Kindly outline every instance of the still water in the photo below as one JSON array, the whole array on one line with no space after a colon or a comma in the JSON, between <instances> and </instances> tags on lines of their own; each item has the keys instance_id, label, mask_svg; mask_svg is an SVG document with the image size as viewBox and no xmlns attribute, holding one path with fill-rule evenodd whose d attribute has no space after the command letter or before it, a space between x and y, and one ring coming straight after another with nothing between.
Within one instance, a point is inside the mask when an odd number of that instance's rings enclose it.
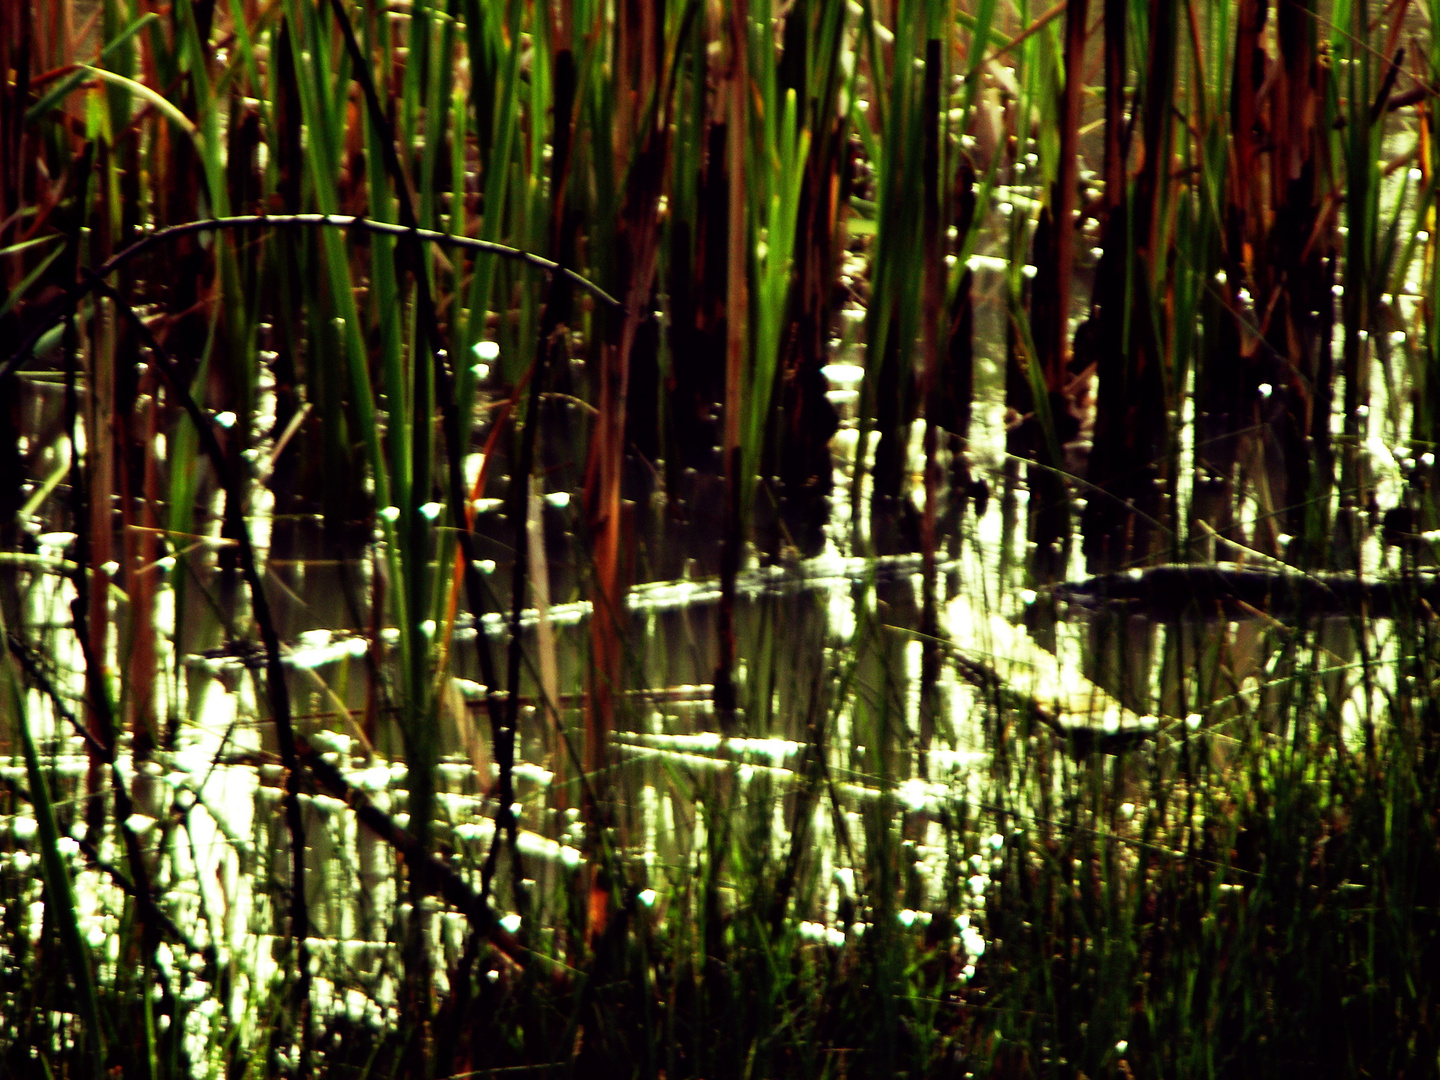
<instances>
[{"instance_id":1,"label":"still water","mask_svg":"<svg viewBox=\"0 0 1440 1080\"><path fill-rule=\"evenodd\" d=\"M736 585L741 736L719 735L712 705L720 581L703 573L635 584L628 593L629 690L622 697L607 784L616 796L615 840L640 901L658 923L683 914L680 885L731 821L711 820L719 789L735 816L764 822L768 858L782 860L795 840L795 797L811 750L821 755L825 786L802 836L817 862L798 931L819 944L841 950L866 932L852 905L865 869L864 810L880 800L904 816L914 881L898 919L918 935L958 880L962 882L961 943L972 962L984 953L984 895L1007 837L975 825L959 837L947 826L957 806L983 807L997 783L990 768L997 739L1020 738L1014 725L996 727L998 693L1058 726L1124 735L1203 723L1223 739L1225 719L1262 705L1278 673L1264 618L1168 626L1139 612L1115 618L1080 606L1032 636L1025 613L1039 598L1021 587L1024 529L1007 528L1000 498L965 519L959 544L942 564L940 713L931 745L920 745L922 564L918 556L861 557L850 509L868 521L868 493L853 496L858 364L838 362L825 369L843 425L830 444L837 480L820 554L764 562L752 551ZM188 937L189 951L162 944L158 955L174 993L200 1006L185 1013L186 1041L194 1061L215 1056L221 1007L236 1025L252 1022L277 984L286 869L281 770L255 663L240 647L185 648L198 589L177 609L174 559L157 561L158 714L176 718L174 745L136 767L126 749L115 766L136 807L128 823L146 851L164 911ZM344 564L317 558L275 560L268 573L288 641L285 664L299 731L400 827L406 826L406 765L374 670L390 666L400 634L369 611L373 551ZM526 930L534 947L553 952L586 842L577 772L591 608L555 590L522 615L524 643L556 710L524 702L514 782L520 848L535 904ZM400 880L398 860L337 797L304 795L317 1012L379 1027L395 1022L404 926L415 916ZM477 889L496 826L495 767L472 648L478 632L503 647L506 621L497 614L456 620L438 716L443 729L437 840L451 865ZM84 851L85 745L38 689L25 702L64 824L83 933L99 962L101 983L116 978L124 894L109 869L123 862L112 821L95 847ZM32 633L42 635L62 698L79 711L85 664L69 627L71 533L48 532L37 515L38 554L8 558ZM21 876L25 931L36 941L43 925L36 822L23 813L0 821L0 865ZM999 364L983 361L970 464L998 490L1006 478ZM1371 683L1367 702L1350 672L1357 642L1341 619L1329 633L1332 699L1353 732L1361 727L1384 683ZM553 562L552 583L569 552L547 539L573 533L579 498L558 491L533 501L537 561ZM464 917L432 904L424 916L439 992L464 943ZM1200 701L1177 698L1174 664L1189 654L1230 678ZM881 763L867 741L881 723L898 724L900 755ZM1372 446L1381 482L1398 483L1405 451ZM4 745L0 776L21 789L29 781L15 745ZM276 527L262 504L250 522L264 558ZM226 975L228 1000L203 978L209 955ZM199 561L213 585L219 522ZM112 681L123 669L115 619L108 647ZM1386 555L1376 541L1365 556L1376 570ZM522 929L518 912L501 910L506 930ZM1377 654L1393 648L1377 624ZM976 273L999 272L977 256Z\"/></svg>"}]
</instances>

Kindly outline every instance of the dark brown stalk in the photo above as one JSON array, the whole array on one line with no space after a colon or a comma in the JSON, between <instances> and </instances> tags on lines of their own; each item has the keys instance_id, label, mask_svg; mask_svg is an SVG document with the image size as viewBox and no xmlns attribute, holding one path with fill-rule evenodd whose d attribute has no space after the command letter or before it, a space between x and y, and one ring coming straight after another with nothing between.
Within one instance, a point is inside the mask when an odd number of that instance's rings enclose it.
<instances>
[{"instance_id":1,"label":"dark brown stalk","mask_svg":"<svg viewBox=\"0 0 1440 1080\"><path fill-rule=\"evenodd\" d=\"M1178 29L1177 5L1168 0L1151 0L1150 41L1142 131L1143 162L1135 184L1132 241L1140 254L1131 283L1134 299L1130 317L1130 423L1129 500L1134 509L1128 516L1127 529L1132 538L1127 560L1132 563L1150 560L1158 539L1150 523L1156 521L1167 524L1162 504L1162 484L1170 469L1165 459L1167 414L1165 369L1170 365L1164 333L1155 322L1168 305L1169 255L1165 240L1174 126L1173 99L1175 85Z\"/></svg>"},{"instance_id":2,"label":"dark brown stalk","mask_svg":"<svg viewBox=\"0 0 1440 1080\"><path fill-rule=\"evenodd\" d=\"M666 457L667 486L673 514L683 516L696 535L718 536L723 518L722 500L714 497L716 468L715 449L720 441L714 403L723 400L725 371L724 314L728 274L725 229L728 218L727 129L722 119L696 125L702 130L706 150L696 178L697 205L694 223L677 217L671 220L668 286L670 301L670 337L672 354L690 357L689 363L672 365L668 390L672 441Z\"/></svg>"},{"instance_id":3,"label":"dark brown stalk","mask_svg":"<svg viewBox=\"0 0 1440 1080\"><path fill-rule=\"evenodd\" d=\"M94 676L86 708L90 730L110 732L114 717L98 715L101 696L108 701L109 689L99 690L106 679L107 641L110 623L110 595L113 530L111 515L114 475L114 342L113 311L108 304L96 304L97 330L84 353L89 359L84 400L87 453L81 455L78 444L71 446L75 460L84 459L89 549L84 565L89 576L86 611L88 672L93 665ZM97 839L103 824L103 810L99 795L102 784L99 762L91 761L87 776L87 814L90 839Z\"/></svg>"},{"instance_id":4,"label":"dark brown stalk","mask_svg":"<svg viewBox=\"0 0 1440 1080\"><path fill-rule=\"evenodd\" d=\"M726 373L723 438L723 456L726 484L726 516L720 556L720 599L718 613L718 662L714 679L716 716L723 733L734 734L737 724L738 694L734 679L736 644L734 624L735 588L743 542L743 495L745 477L741 476L741 422L744 388L743 379L749 305L747 280L746 229L747 192L745 175L749 85L747 55L748 3L738 0L730 9L730 69L727 75L727 159L729 175L728 251L728 279L726 301Z\"/></svg>"},{"instance_id":5,"label":"dark brown stalk","mask_svg":"<svg viewBox=\"0 0 1440 1080\"><path fill-rule=\"evenodd\" d=\"M1102 255L1095 272L1090 316L1075 334L1072 368L1080 373L1090 373L1098 387L1093 422L1093 447L1087 467L1087 481L1096 497L1088 497L1080 515L1083 553L1092 572L1122 562L1123 501L1108 490L1122 468L1124 416L1122 394L1107 389L1124 383L1123 313L1125 308L1128 238L1124 209L1127 195L1130 128L1126 117L1127 33L1127 0L1104 0L1103 16L1104 146L1103 172L1104 187L1099 209Z\"/></svg>"},{"instance_id":6,"label":"dark brown stalk","mask_svg":"<svg viewBox=\"0 0 1440 1080\"><path fill-rule=\"evenodd\" d=\"M1196 474L1192 516L1222 538L1241 541L1235 526L1236 482L1244 430L1251 427L1255 378L1250 360L1254 350L1244 340L1237 300L1240 290L1248 287L1243 251L1264 237L1254 231L1260 216L1260 187L1256 173L1258 153L1259 94L1265 75L1261 36L1267 12L1266 0L1241 0L1238 9L1231 101L1231 156L1223 218L1224 235L1220 260L1224 278L1210 283L1203 307L1207 332L1197 372ZM1202 560L1211 556L1208 535L1191 553Z\"/></svg>"},{"instance_id":7,"label":"dark brown stalk","mask_svg":"<svg viewBox=\"0 0 1440 1080\"><path fill-rule=\"evenodd\" d=\"M158 741L153 691L157 665L154 614L161 532L155 510L160 501L158 461L155 451L158 405L154 395L155 381L148 371L136 390L133 409L127 409L115 425L121 458L120 483L123 560L129 611L128 654L125 658L126 673L125 716L137 759L147 759Z\"/></svg>"},{"instance_id":8,"label":"dark brown stalk","mask_svg":"<svg viewBox=\"0 0 1440 1080\"><path fill-rule=\"evenodd\" d=\"M1071 304L1075 256L1075 233L1080 155L1079 134L1083 103L1088 0L1069 0L1066 9L1064 67L1066 74L1060 109L1061 120L1058 169L1049 202L1053 218L1053 245L1051 253L1055 273L1052 319L1036 331L1036 346L1044 369L1046 386L1053 393L1062 391L1066 381L1065 369L1069 348L1067 329Z\"/></svg>"},{"instance_id":9,"label":"dark brown stalk","mask_svg":"<svg viewBox=\"0 0 1440 1080\"><path fill-rule=\"evenodd\" d=\"M1060 137L1057 174L1035 238L1037 272L1031 309L1033 339L1048 398L1048 409L1053 430L1034 440L1033 452L1043 468L1031 470L1032 535L1036 548L1032 571L1035 582L1047 585L1063 575L1070 532L1068 495L1060 472L1065 462L1053 459L1051 449L1073 438L1075 427L1071 406L1065 394L1069 315L1073 279L1079 155L1079 131L1084 88L1087 0L1070 0L1066 7L1064 67L1066 75L1059 103Z\"/></svg>"},{"instance_id":10,"label":"dark brown stalk","mask_svg":"<svg viewBox=\"0 0 1440 1080\"><path fill-rule=\"evenodd\" d=\"M977 516L984 514L989 489L985 482L972 479L968 456L968 443L974 396L974 331L973 272L967 269L962 273L946 314L944 374L940 382L939 414L937 421L946 433L952 461L946 512L940 527L942 535L949 538L948 557L958 558L961 537L960 522L967 502L974 501ZM969 160L962 158L957 168L952 198L956 225L956 250L961 249L974 221L976 205L974 169ZM953 580L946 593L955 586Z\"/></svg>"},{"instance_id":11,"label":"dark brown stalk","mask_svg":"<svg viewBox=\"0 0 1440 1080\"><path fill-rule=\"evenodd\" d=\"M812 100L812 123L815 130L801 188L793 264L795 277L793 330L782 336L780 386L776 389L784 424L782 439L769 441L761 473L779 477L779 533L772 551L791 543L803 557L818 554L823 547L833 481L829 443L839 426L838 414L826 395L830 387L821 370L829 360L829 341L833 324L839 251L838 213L849 200L850 176L845 122L836 116L837 76L833 57L826 53L822 32L827 14L822 1L794 5L785 19L784 52L778 74L783 90L794 89L802 102L811 92L810 71L828 64L832 73Z\"/></svg>"},{"instance_id":12,"label":"dark brown stalk","mask_svg":"<svg viewBox=\"0 0 1440 1080\"><path fill-rule=\"evenodd\" d=\"M942 658L938 624L937 577L937 526L940 472L937 457L940 422L940 325L944 308L944 267L942 256L940 129L940 89L942 74L941 40L933 37L926 42L922 119L924 134L924 199L923 216L924 258L923 369L920 391L925 404L924 455L924 507L921 525L922 589L921 625L922 651L919 715L919 767L921 777L929 776L928 757L938 709L938 684Z\"/></svg>"},{"instance_id":13,"label":"dark brown stalk","mask_svg":"<svg viewBox=\"0 0 1440 1080\"><path fill-rule=\"evenodd\" d=\"M587 506L593 540L595 579L590 631L591 649L590 689L585 719L584 771L593 778L593 793L581 810L592 831L604 828L608 784L604 781L609 755L609 735L615 723L615 702L623 687L622 615L625 601L625 550L621 488L625 447L624 438L628 375L629 346L633 341L632 314L628 307L624 316L609 316L607 338L602 344L598 407L587 480ZM593 936L603 931L608 914L608 889L596 882L590 890L587 920L588 933Z\"/></svg>"},{"instance_id":14,"label":"dark brown stalk","mask_svg":"<svg viewBox=\"0 0 1440 1080\"><path fill-rule=\"evenodd\" d=\"M1332 395L1331 337L1334 307L1331 291L1334 280L1334 223L1323 186L1328 171L1328 140L1321 129L1326 78L1317 47L1317 15L1313 0L1280 0L1276 16L1281 65L1273 98L1274 153L1271 198L1275 211L1270 227L1267 295L1270 315L1264 327L1265 338L1278 354L1267 379L1278 389L1269 402L1268 421L1277 441L1285 494L1285 531L1297 539L1288 555L1301 566L1323 563L1333 462L1329 425Z\"/></svg>"},{"instance_id":15,"label":"dark brown stalk","mask_svg":"<svg viewBox=\"0 0 1440 1080\"><path fill-rule=\"evenodd\" d=\"M1126 0L1104 0L1103 21L1104 53L1104 150L1103 173L1104 180L1103 209L1107 218L1123 204L1126 180L1126 157L1128 150L1128 132L1125 115L1126 41Z\"/></svg>"},{"instance_id":16,"label":"dark brown stalk","mask_svg":"<svg viewBox=\"0 0 1440 1080\"><path fill-rule=\"evenodd\" d=\"M1125 56L1125 4L1107 2L1105 10L1106 122L1126 131L1106 130L1106 211L1102 227L1103 255L1096 273L1090 324L1077 338L1076 367L1096 366L1097 390L1094 442L1086 479L1095 488L1081 516L1087 565L1094 571L1118 568L1151 557L1154 523L1160 519L1160 491L1165 419L1163 345L1153 326L1152 306L1162 302L1150 290L1169 257L1160 240L1163 233L1172 127L1171 100L1175 71L1175 14L1169 2L1151 3L1149 51L1141 128L1142 164L1132 190L1127 193L1128 126L1123 119L1123 70L1115 70Z\"/></svg>"}]
</instances>

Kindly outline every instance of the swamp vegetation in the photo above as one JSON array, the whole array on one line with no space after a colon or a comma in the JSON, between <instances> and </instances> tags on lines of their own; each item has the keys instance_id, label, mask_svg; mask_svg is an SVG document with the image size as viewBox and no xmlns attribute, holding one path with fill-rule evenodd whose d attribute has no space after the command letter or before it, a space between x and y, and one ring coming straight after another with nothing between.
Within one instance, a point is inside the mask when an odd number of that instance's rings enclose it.
<instances>
[{"instance_id":1,"label":"swamp vegetation","mask_svg":"<svg viewBox=\"0 0 1440 1080\"><path fill-rule=\"evenodd\" d=\"M255 0L0 0L0 1077L1110 1077L1433 1076L1440 1072L1440 236L1437 0Z\"/></svg>"}]
</instances>

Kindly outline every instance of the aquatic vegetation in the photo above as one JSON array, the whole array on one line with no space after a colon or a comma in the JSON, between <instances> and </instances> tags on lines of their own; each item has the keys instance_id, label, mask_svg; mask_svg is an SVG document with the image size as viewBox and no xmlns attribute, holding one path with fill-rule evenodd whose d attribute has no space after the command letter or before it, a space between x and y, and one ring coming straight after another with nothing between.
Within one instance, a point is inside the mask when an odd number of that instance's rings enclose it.
<instances>
[{"instance_id":1,"label":"aquatic vegetation","mask_svg":"<svg viewBox=\"0 0 1440 1080\"><path fill-rule=\"evenodd\" d=\"M0 1L0 1076L477 1076L525 1071L640 1076L1429 1075L1440 1071L1440 803L1436 642L1436 193L1434 4L930 0L657 1Z\"/></svg>"}]
</instances>

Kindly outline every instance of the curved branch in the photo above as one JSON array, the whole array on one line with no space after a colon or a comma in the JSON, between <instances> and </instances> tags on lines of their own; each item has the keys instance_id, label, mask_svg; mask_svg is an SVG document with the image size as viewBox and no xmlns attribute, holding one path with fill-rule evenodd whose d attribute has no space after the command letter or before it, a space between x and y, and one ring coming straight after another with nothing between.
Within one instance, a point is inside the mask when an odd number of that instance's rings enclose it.
<instances>
[{"instance_id":1,"label":"curved branch","mask_svg":"<svg viewBox=\"0 0 1440 1080\"><path fill-rule=\"evenodd\" d=\"M82 297L95 289L94 281L104 279L149 249L180 236L233 229L279 227L301 228L334 227L425 242L510 259L549 273L558 273L608 306L618 308L622 304L602 288L581 275L549 259L507 245L415 227L378 221L361 216L322 214L252 214L199 220L177 224L155 231L123 249L89 272L89 282L77 282L55 305L50 315L42 319L20 347L0 365L0 378L22 367L43 335L72 314Z\"/></svg>"}]
</instances>

